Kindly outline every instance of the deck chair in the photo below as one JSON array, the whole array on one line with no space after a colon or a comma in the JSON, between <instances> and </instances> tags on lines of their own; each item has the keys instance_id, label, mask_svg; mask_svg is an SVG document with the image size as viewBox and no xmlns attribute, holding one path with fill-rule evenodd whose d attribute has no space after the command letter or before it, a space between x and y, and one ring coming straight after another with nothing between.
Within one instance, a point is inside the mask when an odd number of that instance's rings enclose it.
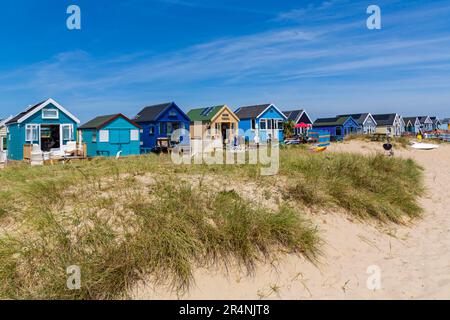
<instances>
[{"instance_id":1,"label":"deck chair","mask_svg":"<svg viewBox=\"0 0 450 320\"><path fill-rule=\"evenodd\" d=\"M77 142L75 141L69 141L68 143L67 141L67 146L64 152L65 154L65 156L72 156L76 155L77 151L78 151L77 146Z\"/></svg>"}]
</instances>

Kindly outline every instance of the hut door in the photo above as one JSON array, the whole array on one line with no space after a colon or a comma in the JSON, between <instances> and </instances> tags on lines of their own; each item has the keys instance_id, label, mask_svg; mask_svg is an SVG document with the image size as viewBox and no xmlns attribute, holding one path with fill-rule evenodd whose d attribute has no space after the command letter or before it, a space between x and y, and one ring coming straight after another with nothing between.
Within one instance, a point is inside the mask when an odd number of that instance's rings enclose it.
<instances>
[{"instance_id":1,"label":"hut door","mask_svg":"<svg viewBox=\"0 0 450 320\"><path fill-rule=\"evenodd\" d=\"M230 128L231 130L230 123L222 123L221 126L221 131L222 136L223 144L226 144L228 140L231 135Z\"/></svg>"},{"instance_id":2,"label":"hut door","mask_svg":"<svg viewBox=\"0 0 450 320\"><path fill-rule=\"evenodd\" d=\"M110 138L109 142L113 145L117 145L117 150L120 151L125 151L124 147L129 145L131 136L130 130L126 129L113 129L109 131Z\"/></svg>"},{"instance_id":3,"label":"hut door","mask_svg":"<svg viewBox=\"0 0 450 320\"><path fill-rule=\"evenodd\" d=\"M42 151L47 152L48 152L52 149L56 149L60 148L60 126L58 125L41 125L41 147Z\"/></svg>"},{"instance_id":4,"label":"hut door","mask_svg":"<svg viewBox=\"0 0 450 320\"><path fill-rule=\"evenodd\" d=\"M267 122L267 126L268 140L273 141L275 136L274 135L274 123L273 119L268 119Z\"/></svg>"}]
</instances>

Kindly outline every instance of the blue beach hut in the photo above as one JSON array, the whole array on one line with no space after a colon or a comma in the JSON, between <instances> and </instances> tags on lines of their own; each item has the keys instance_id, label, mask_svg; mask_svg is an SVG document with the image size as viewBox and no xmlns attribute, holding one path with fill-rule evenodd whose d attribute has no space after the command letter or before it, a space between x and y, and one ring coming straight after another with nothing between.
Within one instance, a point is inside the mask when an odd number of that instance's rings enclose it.
<instances>
[{"instance_id":1,"label":"blue beach hut","mask_svg":"<svg viewBox=\"0 0 450 320\"><path fill-rule=\"evenodd\" d=\"M189 144L189 136L190 118L173 102L144 107L133 120L142 127L141 145L142 151L153 151L157 148L158 144L161 140L165 140L169 143L174 143ZM172 133L179 129L186 129L185 134L176 136Z\"/></svg>"},{"instance_id":2,"label":"blue beach hut","mask_svg":"<svg viewBox=\"0 0 450 320\"><path fill-rule=\"evenodd\" d=\"M332 118L321 118L316 120L313 125L313 129L319 129L323 131L326 131L330 133L332 139L339 141L344 139L346 135L352 134L356 134L360 127L358 123L350 116L340 116Z\"/></svg>"},{"instance_id":3,"label":"blue beach hut","mask_svg":"<svg viewBox=\"0 0 450 320\"><path fill-rule=\"evenodd\" d=\"M122 114L114 114L112 115L99 116L79 127L80 139L87 147L87 157L106 156L106 157L115 156L120 153L121 156L140 155L140 133L141 127L137 124Z\"/></svg>"},{"instance_id":4,"label":"blue beach hut","mask_svg":"<svg viewBox=\"0 0 450 320\"><path fill-rule=\"evenodd\" d=\"M24 146L29 145L39 145L43 152L64 152L69 142L76 141L76 137L77 127L80 122L80 120L53 99L48 99L28 108L11 119L6 123L7 131L8 159L13 160L24 160Z\"/></svg>"},{"instance_id":5,"label":"blue beach hut","mask_svg":"<svg viewBox=\"0 0 450 320\"><path fill-rule=\"evenodd\" d=\"M245 139L248 141L253 141L258 134L261 143L272 141L284 141L283 125L287 119L286 115L273 104L265 104L261 105L249 106L239 108L235 113L240 120L239 127L245 131Z\"/></svg>"}]
</instances>

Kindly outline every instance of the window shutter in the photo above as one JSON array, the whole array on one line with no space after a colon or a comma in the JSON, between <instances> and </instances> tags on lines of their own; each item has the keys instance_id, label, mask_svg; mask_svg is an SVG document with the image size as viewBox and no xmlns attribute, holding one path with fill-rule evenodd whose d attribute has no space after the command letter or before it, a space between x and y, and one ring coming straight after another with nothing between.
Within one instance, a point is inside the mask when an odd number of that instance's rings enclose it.
<instances>
[{"instance_id":1,"label":"window shutter","mask_svg":"<svg viewBox=\"0 0 450 320\"><path fill-rule=\"evenodd\" d=\"M100 130L99 133L100 133L100 137L99 142L109 142L109 130Z\"/></svg>"},{"instance_id":2,"label":"window shutter","mask_svg":"<svg viewBox=\"0 0 450 320\"><path fill-rule=\"evenodd\" d=\"M133 141L139 141L139 130L131 130L130 133L130 140Z\"/></svg>"}]
</instances>

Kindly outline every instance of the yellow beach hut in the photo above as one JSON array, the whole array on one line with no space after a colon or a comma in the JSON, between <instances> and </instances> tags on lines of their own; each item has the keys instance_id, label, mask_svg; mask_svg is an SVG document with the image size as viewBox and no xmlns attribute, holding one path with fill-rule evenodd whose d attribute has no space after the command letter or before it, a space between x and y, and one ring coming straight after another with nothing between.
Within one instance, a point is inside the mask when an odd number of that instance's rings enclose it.
<instances>
[{"instance_id":1,"label":"yellow beach hut","mask_svg":"<svg viewBox=\"0 0 450 320\"><path fill-rule=\"evenodd\" d=\"M189 111L187 114L190 119L190 131L191 139L199 140L208 139L223 139L224 144L231 142L238 133L239 125L239 119L231 109L226 105L220 105L211 107L194 109Z\"/></svg>"}]
</instances>

